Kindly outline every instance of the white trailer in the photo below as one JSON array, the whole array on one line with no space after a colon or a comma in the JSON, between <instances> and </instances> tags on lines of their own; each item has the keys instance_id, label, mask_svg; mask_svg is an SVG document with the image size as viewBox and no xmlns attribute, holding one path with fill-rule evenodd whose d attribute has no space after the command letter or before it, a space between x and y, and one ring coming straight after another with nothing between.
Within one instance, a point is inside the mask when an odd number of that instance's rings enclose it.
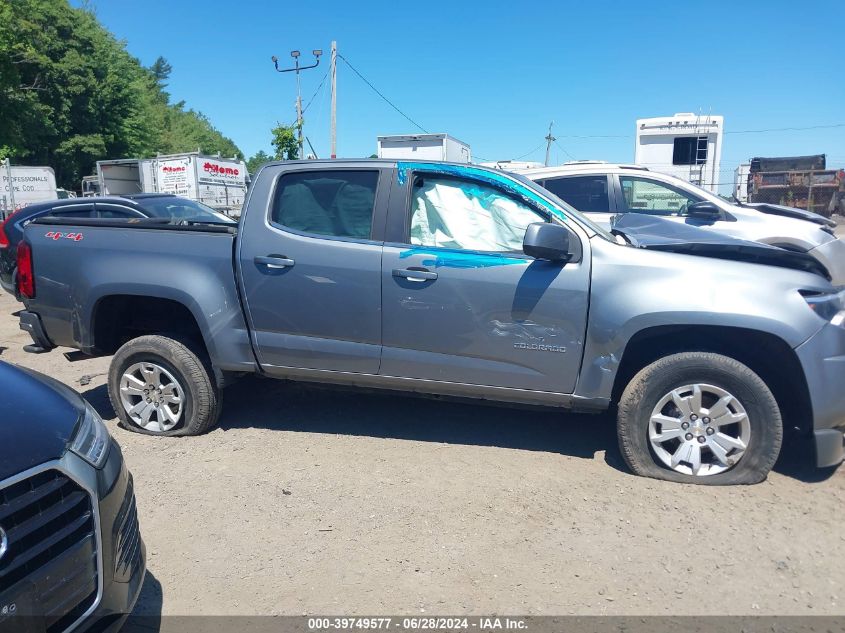
<instances>
[{"instance_id":1,"label":"white trailer","mask_svg":"<svg viewBox=\"0 0 845 633\"><path fill-rule=\"evenodd\" d=\"M377 157L388 159L430 160L437 160L461 163L471 163L471 157L470 146L446 134L419 134L417 135L405 135L381 136L377 137L378 145Z\"/></svg>"},{"instance_id":2,"label":"white trailer","mask_svg":"<svg viewBox=\"0 0 845 633\"><path fill-rule=\"evenodd\" d=\"M734 170L734 189L733 194L736 200L743 203L748 202L749 194L749 179L751 164L750 162L748 163L742 163Z\"/></svg>"},{"instance_id":3,"label":"white trailer","mask_svg":"<svg viewBox=\"0 0 845 633\"><path fill-rule=\"evenodd\" d=\"M0 163L0 215L4 215L28 205L44 201L58 199L55 174L52 168L44 166L16 166Z\"/></svg>"},{"instance_id":4,"label":"white trailer","mask_svg":"<svg viewBox=\"0 0 845 633\"><path fill-rule=\"evenodd\" d=\"M97 170L100 195L121 195L137 193L170 193L201 202L217 210L239 212L246 195L248 176L245 162L235 159L226 159L192 152L158 157L149 159L126 159L97 161Z\"/></svg>"},{"instance_id":5,"label":"white trailer","mask_svg":"<svg viewBox=\"0 0 845 633\"><path fill-rule=\"evenodd\" d=\"M635 163L656 171L675 176L702 187L714 193L718 191L724 120L723 116L707 115L697 115L693 113L677 113L673 116L642 119L636 121Z\"/></svg>"}]
</instances>

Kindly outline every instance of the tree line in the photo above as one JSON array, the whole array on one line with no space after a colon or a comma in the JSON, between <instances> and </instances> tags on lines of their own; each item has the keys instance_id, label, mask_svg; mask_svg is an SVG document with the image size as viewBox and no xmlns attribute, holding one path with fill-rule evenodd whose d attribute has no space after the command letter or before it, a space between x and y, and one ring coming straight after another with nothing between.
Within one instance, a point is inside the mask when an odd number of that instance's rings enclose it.
<instances>
[{"instance_id":1,"label":"tree line","mask_svg":"<svg viewBox=\"0 0 845 633\"><path fill-rule=\"evenodd\" d=\"M218 131L203 114L187 107L184 101L172 103L166 87L172 68L165 58L159 57L151 67L145 67L101 24L89 8L74 8L65 0L0 0L0 159L9 157L14 164L51 166L55 170L58 186L77 190L82 176L93 173L96 161L115 158L151 157L156 155L199 150L205 153L244 158L237 145Z\"/></svg>"}]
</instances>

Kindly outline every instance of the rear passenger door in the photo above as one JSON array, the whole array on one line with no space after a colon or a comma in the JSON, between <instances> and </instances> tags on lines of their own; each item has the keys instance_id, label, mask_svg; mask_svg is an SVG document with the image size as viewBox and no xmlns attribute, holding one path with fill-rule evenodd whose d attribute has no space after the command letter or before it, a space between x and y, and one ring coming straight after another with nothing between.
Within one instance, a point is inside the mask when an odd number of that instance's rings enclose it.
<instances>
[{"instance_id":1,"label":"rear passenger door","mask_svg":"<svg viewBox=\"0 0 845 633\"><path fill-rule=\"evenodd\" d=\"M242 222L238 256L245 303L252 330L253 343L263 368L270 374L290 374L289 368L377 374L381 351L381 262L384 218L378 211L386 208L391 169L354 162L355 166L326 169L325 165L264 168L277 173L269 179L263 171L251 198L270 201L265 209L251 203Z\"/></svg>"},{"instance_id":2,"label":"rear passenger door","mask_svg":"<svg viewBox=\"0 0 845 633\"><path fill-rule=\"evenodd\" d=\"M604 227L609 229L611 217L615 214L612 201L612 188L609 181L609 176L605 174L591 175L567 176L545 179L541 184L547 189L572 206L577 210L588 215L590 219Z\"/></svg>"}]
</instances>

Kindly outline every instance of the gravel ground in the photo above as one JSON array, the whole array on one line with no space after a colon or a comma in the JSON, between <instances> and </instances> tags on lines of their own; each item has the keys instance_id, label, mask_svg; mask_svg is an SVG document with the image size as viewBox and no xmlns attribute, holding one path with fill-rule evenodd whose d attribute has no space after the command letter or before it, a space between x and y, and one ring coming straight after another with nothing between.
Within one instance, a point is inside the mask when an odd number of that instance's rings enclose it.
<instances>
[{"instance_id":1,"label":"gravel ground","mask_svg":"<svg viewBox=\"0 0 845 633\"><path fill-rule=\"evenodd\" d=\"M21 351L28 340L12 313L20 306L0 292L0 359L43 371L80 391L105 417L132 470L150 571L136 612L142 614L641 614L845 614L845 530L840 513L845 502L845 469L818 471L810 466L805 445L796 443L766 482L752 487L713 488L663 483L631 476L620 462L612 419L326 390L251 377L226 390L221 427L202 438L148 438L118 428L104 386L108 358L69 362L58 352L37 356Z\"/></svg>"}]
</instances>

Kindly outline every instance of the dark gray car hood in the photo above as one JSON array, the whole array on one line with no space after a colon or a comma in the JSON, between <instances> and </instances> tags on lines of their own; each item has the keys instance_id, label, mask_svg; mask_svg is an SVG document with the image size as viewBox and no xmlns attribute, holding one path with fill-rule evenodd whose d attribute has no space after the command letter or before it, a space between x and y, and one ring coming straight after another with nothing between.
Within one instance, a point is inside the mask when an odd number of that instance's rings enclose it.
<instances>
[{"instance_id":1,"label":"dark gray car hood","mask_svg":"<svg viewBox=\"0 0 845 633\"><path fill-rule=\"evenodd\" d=\"M816 259L805 253L792 251L756 242L737 239L711 230L699 228L660 217L634 213L616 215L611 221L611 230L626 237L635 247L708 257L776 266L811 272L830 279L828 272Z\"/></svg>"},{"instance_id":2,"label":"dark gray car hood","mask_svg":"<svg viewBox=\"0 0 845 633\"><path fill-rule=\"evenodd\" d=\"M0 481L35 466L62 456L84 411L84 404L80 396L62 384L38 373L11 365L0 361Z\"/></svg>"}]
</instances>

